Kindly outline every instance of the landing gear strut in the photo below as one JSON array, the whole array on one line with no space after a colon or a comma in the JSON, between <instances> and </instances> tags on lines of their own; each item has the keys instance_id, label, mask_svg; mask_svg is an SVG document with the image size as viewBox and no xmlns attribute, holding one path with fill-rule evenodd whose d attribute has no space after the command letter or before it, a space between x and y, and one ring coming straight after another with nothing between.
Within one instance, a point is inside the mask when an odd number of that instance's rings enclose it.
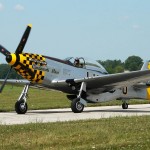
<instances>
[{"instance_id":1,"label":"landing gear strut","mask_svg":"<svg viewBox=\"0 0 150 150\"><path fill-rule=\"evenodd\" d=\"M15 104L15 110L17 114L25 114L27 112L28 108L28 106L26 102L27 98L27 94L29 87L29 85L25 85L23 90L18 100Z\"/></svg>"},{"instance_id":2,"label":"landing gear strut","mask_svg":"<svg viewBox=\"0 0 150 150\"><path fill-rule=\"evenodd\" d=\"M71 108L74 113L81 113L83 111L84 107L87 103L84 99L86 98L86 83L84 82L83 81L80 88L79 95L78 94L77 98L73 99L71 104Z\"/></svg>"}]
</instances>

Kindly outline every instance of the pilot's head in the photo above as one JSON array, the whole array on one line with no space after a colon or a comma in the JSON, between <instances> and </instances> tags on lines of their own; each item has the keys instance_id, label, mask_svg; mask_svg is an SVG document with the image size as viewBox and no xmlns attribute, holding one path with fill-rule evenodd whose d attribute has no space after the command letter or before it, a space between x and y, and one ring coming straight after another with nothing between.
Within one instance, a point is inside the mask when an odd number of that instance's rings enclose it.
<instances>
[{"instance_id":1,"label":"pilot's head","mask_svg":"<svg viewBox=\"0 0 150 150\"><path fill-rule=\"evenodd\" d=\"M79 63L79 58L75 58L75 62L78 63Z\"/></svg>"},{"instance_id":2,"label":"pilot's head","mask_svg":"<svg viewBox=\"0 0 150 150\"><path fill-rule=\"evenodd\" d=\"M75 58L74 64L75 66L79 66L80 63L79 58Z\"/></svg>"}]
</instances>

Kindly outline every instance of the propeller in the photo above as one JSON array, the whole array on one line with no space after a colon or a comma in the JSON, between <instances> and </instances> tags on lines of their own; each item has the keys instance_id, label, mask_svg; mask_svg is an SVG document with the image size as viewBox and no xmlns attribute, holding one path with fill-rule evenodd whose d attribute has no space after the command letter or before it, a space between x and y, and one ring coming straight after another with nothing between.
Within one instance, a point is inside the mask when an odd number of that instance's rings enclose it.
<instances>
[{"instance_id":1,"label":"propeller","mask_svg":"<svg viewBox=\"0 0 150 150\"><path fill-rule=\"evenodd\" d=\"M10 52L5 48L1 45L0 46L0 51L3 55L8 56L6 55L10 55Z\"/></svg>"},{"instance_id":2,"label":"propeller","mask_svg":"<svg viewBox=\"0 0 150 150\"><path fill-rule=\"evenodd\" d=\"M7 81L9 75L12 69L12 66L7 73L7 74L3 83L0 88L0 94L2 92L5 85Z\"/></svg>"},{"instance_id":3,"label":"propeller","mask_svg":"<svg viewBox=\"0 0 150 150\"><path fill-rule=\"evenodd\" d=\"M11 54L8 50L1 45L0 46L0 53L1 53L6 56L6 60L9 64L13 59L12 57L14 56L16 58L14 63L19 63L19 62L16 61L19 60L19 54L20 54L22 53L24 48L29 36L32 26L33 25L29 24L28 25L23 35L17 48L15 52L15 54ZM13 63L10 69L9 69L5 78L5 79L0 88L0 94L3 90L3 88L4 88L7 81L9 75L12 69ZM24 65L20 63L21 66L22 68L26 70L25 66ZM29 72L28 68L27 71Z\"/></svg>"},{"instance_id":4,"label":"propeller","mask_svg":"<svg viewBox=\"0 0 150 150\"><path fill-rule=\"evenodd\" d=\"M30 33L32 26L33 25L29 24L26 29L24 33L18 46L15 52L17 54L23 53L22 52L24 48Z\"/></svg>"}]
</instances>

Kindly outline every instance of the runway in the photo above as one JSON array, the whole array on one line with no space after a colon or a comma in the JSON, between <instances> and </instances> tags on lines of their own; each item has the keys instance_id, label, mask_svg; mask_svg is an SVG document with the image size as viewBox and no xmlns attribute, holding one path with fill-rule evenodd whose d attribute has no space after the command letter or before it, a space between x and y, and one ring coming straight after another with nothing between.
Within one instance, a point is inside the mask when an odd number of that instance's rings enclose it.
<instances>
[{"instance_id":1,"label":"runway","mask_svg":"<svg viewBox=\"0 0 150 150\"><path fill-rule=\"evenodd\" d=\"M104 118L109 118L118 116L135 116L150 115L150 104L144 104L140 105L129 105L129 108L126 110L124 110L120 107L122 106L114 106L96 107L85 107L84 111L81 113L73 113L70 108L58 109L39 110L35 110L29 111L24 115L19 115L14 112L2 113L0 113L0 124L4 125L23 124L41 122L39 123L50 122L71 121L76 120L97 119Z\"/></svg>"}]
</instances>

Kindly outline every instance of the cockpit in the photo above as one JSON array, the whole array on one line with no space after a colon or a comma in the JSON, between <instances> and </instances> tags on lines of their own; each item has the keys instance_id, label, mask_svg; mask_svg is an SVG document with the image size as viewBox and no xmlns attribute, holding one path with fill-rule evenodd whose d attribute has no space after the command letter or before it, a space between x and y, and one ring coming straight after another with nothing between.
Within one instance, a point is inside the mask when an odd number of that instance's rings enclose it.
<instances>
[{"instance_id":1,"label":"cockpit","mask_svg":"<svg viewBox=\"0 0 150 150\"><path fill-rule=\"evenodd\" d=\"M64 60L69 64L78 68L83 68L91 70L100 72L105 74L109 74L108 73L102 65L96 61L90 60L86 58L86 59L82 57L75 57L77 58L71 57L69 57Z\"/></svg>"}]
</instances>

